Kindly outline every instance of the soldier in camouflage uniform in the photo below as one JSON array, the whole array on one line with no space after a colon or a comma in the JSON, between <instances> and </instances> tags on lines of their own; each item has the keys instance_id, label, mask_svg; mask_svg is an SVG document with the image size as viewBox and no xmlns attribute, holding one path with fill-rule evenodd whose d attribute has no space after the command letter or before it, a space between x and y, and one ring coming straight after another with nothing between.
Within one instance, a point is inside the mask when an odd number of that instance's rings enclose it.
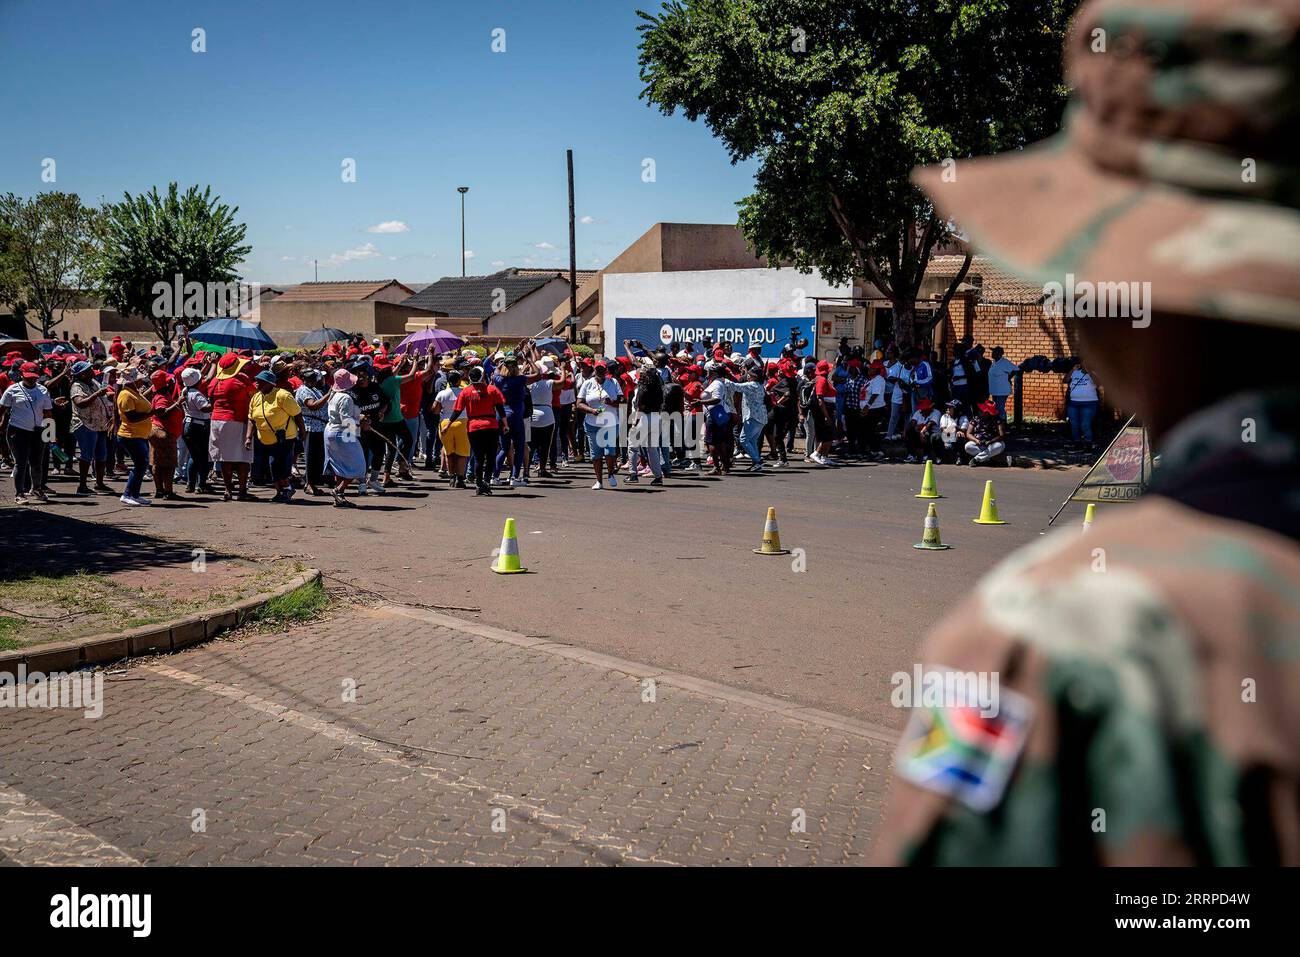
<instances>
[{"instance_id":1,"label":"soldier in camouflage uniform","mask_svg":"<svg viewBox=\"0 0 1300 957\"><path fill-rule=\"evenodd\" d=\"M1112 307L1075 322L1081 349L1111 398L1146 423L1163 457L1148 495L1134 505L1110 506L1088 535L1068 528L1018 552L994 570L924 644L922 662L951 673L992 672L1000 678L1002 714L991 721L950 703L915 710L896 759L896 776L876 852L877 862L920 864L1300 864L1300 168L1293 148L1300 119L1300 0L1095 0L1081 8L1066 46L1067 76L1075 94L1060 136L1015 154L960 164L948 183L937 168L918 171L916 181L985 253L1034 282L1151 283L1147 319Z\"/></svg>"}]
</instances>

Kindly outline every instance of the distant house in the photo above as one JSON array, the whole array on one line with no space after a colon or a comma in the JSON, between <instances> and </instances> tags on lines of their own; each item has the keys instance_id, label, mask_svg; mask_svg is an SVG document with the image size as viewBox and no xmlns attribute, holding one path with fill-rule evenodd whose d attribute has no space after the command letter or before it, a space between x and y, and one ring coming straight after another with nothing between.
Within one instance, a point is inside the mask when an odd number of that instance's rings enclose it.
<instances>
[{"instance_id":1,"label":"distant house","mask_svg":"<svg viewBox=\"0 0 1300 957\"><path fill-rule=\"evenodd\" d=\"M359 333L368 338L405 336L408 322L433 323L447 314L408 305L407 301L415 291L394 279L381 280L305 283L285 289L282 294L270 301L264 299L258 313L248 318L257 321L280 346L293 347L307 332L322 328L338 328L350 333Z\"/></svg>"},{"instance_id":2,"label":"distant house","mask_svg":"<svg viewBox=\"0 0 1300 957\"><path fill-rule=\"evenodd\" d=\"M733 225L720 224L656 223L603 269L596 272L580 272L578 278L578 326L577 341L595 346L604 344L606 322L602 308L606 276L631 273L640 274L760 269L769 265L749 249L739 228ZM547 323L553 335L568 337L565 323L569 316L570 304L567 298L554 309Z\"/></svg>"},{"instance_id":3,"label":"distant house","mask_svg":"<svg viewBox=\"0 0 1300 957\"><path fill-rule=\"evenodd\" d=\"M567 274L557 270L540 270L509 268L487 276L463 277L445 277L407 298L403 305L440 313L449 318L437 320L437 326L459 335L481 336L506 339L520 339L536 335L547 327L549 317L561 302L567 302L570 293Z\"/></svg>"}]
</instances>

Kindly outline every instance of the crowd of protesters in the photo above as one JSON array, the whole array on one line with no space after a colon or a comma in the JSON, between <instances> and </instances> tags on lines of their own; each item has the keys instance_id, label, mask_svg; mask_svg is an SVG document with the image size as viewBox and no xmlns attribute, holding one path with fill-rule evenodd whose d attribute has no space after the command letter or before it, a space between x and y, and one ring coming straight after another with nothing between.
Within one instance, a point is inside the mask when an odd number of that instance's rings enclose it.
<instances>
[{"instance_id":1,"label":"crowd of protesters","mask_svg":"<svg viewBox=\"0 0 1300 957\"><path fill-rule=\"evenodd\" d=\"M265 354L215 350L182 339L180 348L136 349L126 342L61 345L38 363L10 354L0 365L0 454L12 471L17 504L48 501L51 468L79 478L76 494L116 493L107 482L124 475L123 505L149 505L144 482L152 480L154 499L171 501L194 495L241 501L257 500L250 488L270 489L273 502L289 502L301 491L349 508L358 496L382 495L413 478L418 462L456 488L473 488L479 496L552 478L562 466L590 462L595 491L644 481L657 486L678 473L761 472L788 466L802 437L803 462L828 469L846 461L884 461L900 445L903 461L936 460L983 466L1006 455L1006 402L1017 367L995 347L987 360L982 346L962 341L950 366L924 352L877 341L870 352L843 342L833 359L804 358L791 343L773 361L756 346L743 355L707 340L650 348L627 340L619 357L599 358L525 342L517 350L457 350L449 354L391 355L381 342L356 337L313 351ZM1071 397L1095 412L1096 388L1081 365L1070 374ZM1081 410L1078 428L1092 423Z\"/></svg>"}]
</instances>

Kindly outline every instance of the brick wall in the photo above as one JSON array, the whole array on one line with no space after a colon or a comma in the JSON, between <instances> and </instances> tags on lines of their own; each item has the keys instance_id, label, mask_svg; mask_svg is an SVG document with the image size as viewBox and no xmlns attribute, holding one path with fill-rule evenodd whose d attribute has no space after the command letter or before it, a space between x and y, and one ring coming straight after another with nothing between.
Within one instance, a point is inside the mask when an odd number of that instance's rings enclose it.
<instances>
[{"instance_id":1,"label":"brick wall","mask_svg":"<svg viewBox=\"0 0 1300 957\"><path fill-rule=\"evenodd\" d=\"M1041 306L1031 305L1016 306L975 303L973 296L954 297L950 307L950 315L934 344L947 356L951 356L954 343L963 335L971 335L976 344L982 344L988 352L995 346L1002 346L1008 358L1017 364L1034 355L1043 355L1053 359L1078 354L1077 341L1069 321L1062 318L1045 316ZM1023 377L1023 414L1027 420L1063 421L1065 417L1066 375L1049 373L1026 373Z\"/></svg>"}]
</instances>

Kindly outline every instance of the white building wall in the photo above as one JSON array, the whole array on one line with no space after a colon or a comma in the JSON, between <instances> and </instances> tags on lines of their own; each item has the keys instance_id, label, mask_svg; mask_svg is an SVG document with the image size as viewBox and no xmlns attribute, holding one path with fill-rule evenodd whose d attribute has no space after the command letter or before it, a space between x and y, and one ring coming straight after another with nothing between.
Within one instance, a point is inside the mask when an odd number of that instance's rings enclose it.
<instances>
[{"instance_id":1,"label":"white building wall","mask_svg":"<svg viewBox=\"0 0 1300 957\"><path fill-rule=\"evenodd\" d=\"M804 335L811 335L816 318L814 297L851 297L851 286L832 286L816 272L806 275L789 268L724 269L722 270L607 274L603 275L602 314L606 354L621 352L623 344L615 340L615 323L618 319L707 320L772 319L801 325ZM646 342L653 349L658 343Z\"/></svg>"}]
</instances>

